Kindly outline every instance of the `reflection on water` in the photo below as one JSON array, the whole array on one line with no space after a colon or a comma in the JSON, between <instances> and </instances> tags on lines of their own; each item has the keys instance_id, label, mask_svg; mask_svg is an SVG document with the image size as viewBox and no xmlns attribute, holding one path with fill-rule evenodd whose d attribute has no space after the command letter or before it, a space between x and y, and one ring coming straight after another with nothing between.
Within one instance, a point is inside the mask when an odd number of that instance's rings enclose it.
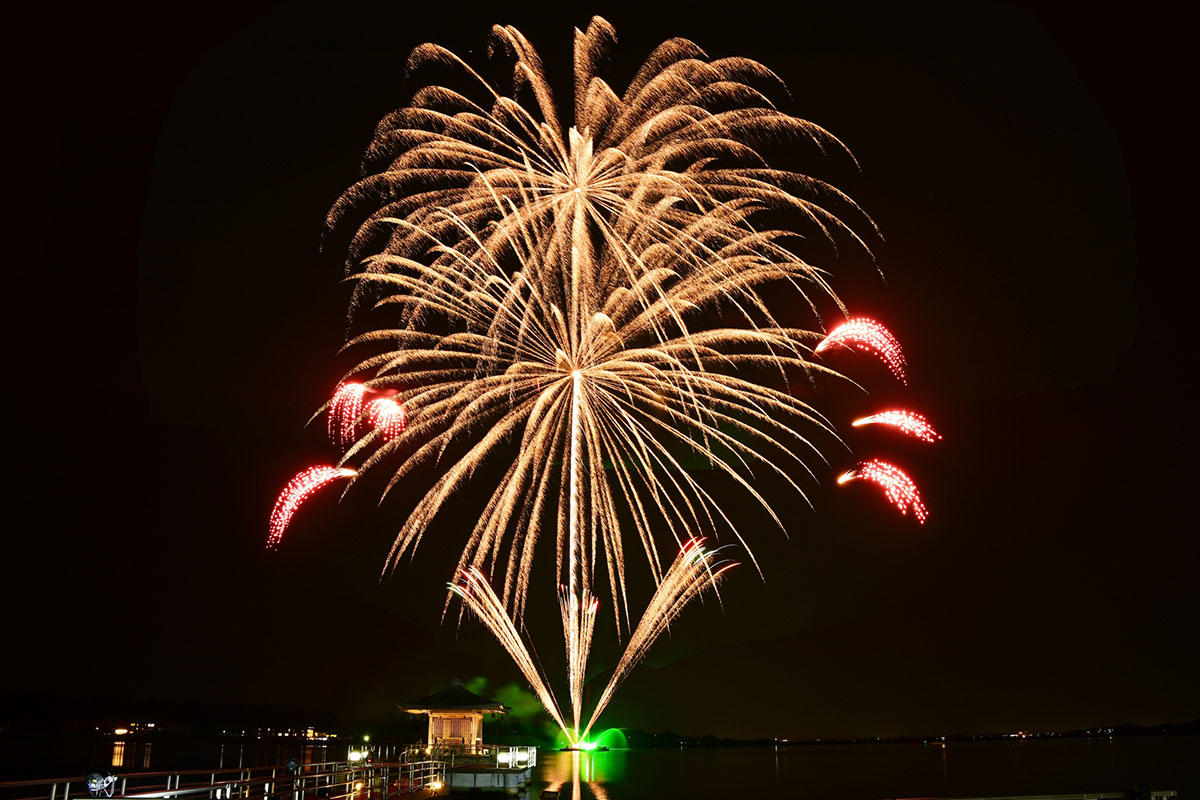
<instances>
[{"instance_id":1,"label":"reflection on water","mask_svg":"<svg viewBox=\"0 0 1200 800\"><path fill-rule=\"evenodd\" d=\"M546 789L558 793L559 800L582 800L584 787L588 788L588 796L600 800L609 800L603 784L607 777L604 769L607 753L571 751L567 753L551 753L544 756L541 771L541 777L546 783ZM525 798L530 797L527 790Z\"/></svg>"},{"instance_id":2,"label":"reflection on water","mask_svg":"<svg viewBox=\"0 0 1200 800\"><path fill-rule=\"evenodd\" d=\"M539 800L543 788L558 791L560 800L646 800L681 796L693 800L727 800L731 797L802 797L811 800L865 800L888 797L970 797L1098 792L1128 793L1137 787L1178 790L1181 797L1200 797L1200 735L1083 738L903 744L820 745L634 750L583 753L542 750L522 800ZM104 763L125 771L276 765L293 757L308 763L346 758L345 744L262 738L160 737L153 742L133 736L109 737L72 737L29 741L0 738L0 774L9 779L79 773Z\"/></svg>"},{"instance_id":3,"label":"reflection on water","mask_svg":"<svg viewBox=\"0 0 1200 800\"><path fill-rule=\"evenodd\" d=\"M139 762L137 755L138 748L141 748L140 768L147 771L151 765L151 757L153 746L153 742L127 742L123 740L113 741L110 763L112 767L139 767Z\"/></svg>"},{"instance_id":4,"label":"reflection on water","mask_svg":"<svg viewBox=\"0 0 1200 800\"><path fill-rule=\"evenodd\" d=\"M557 791L560 800L647 800L651 798L686 797L690 800L727 800L732 796L761 797L801 797L823 800L858 800L888 797L968 797L1096 792L1124 793L1140 787L1178 790L1183 797L1200 796L1200 736L1075 739L897 744L884 744L622 750L589 753L544 751L521 800L539 800L543 789Z\"/></svg>"}]
</instances>

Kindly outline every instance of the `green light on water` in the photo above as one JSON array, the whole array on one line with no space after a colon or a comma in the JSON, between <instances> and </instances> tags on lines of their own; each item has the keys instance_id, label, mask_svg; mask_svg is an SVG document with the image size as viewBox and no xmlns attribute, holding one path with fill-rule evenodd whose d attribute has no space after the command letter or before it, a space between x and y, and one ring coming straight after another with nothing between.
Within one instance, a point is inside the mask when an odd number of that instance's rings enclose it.
<instances>
[{"instance_id":1,"label":"green light on water","mask_svg":"<svg viewBox=\"0 0 1200 800\"><path fill-rule=\"evenodd\" d=\"M595 740L597 746L602 746L607 747L613 750L623 750L628 748L627 740L623 731L621 728L608 728L597 736Z\"/></svg>"},{"instance_id":2,"label":"green light on water","mask_svg":"<svg viewBox=\"0 0 1200 800\"><path fill-rule=\"evenodd\" d=\"M629 747L623 729L619 728L609 728L597 734L590 740L583 740L573 743L560 733L556 736L554 747L564 749L572 749L589 753L600 749L615 750L624 750Z\"/></svg>"}]
</instances>

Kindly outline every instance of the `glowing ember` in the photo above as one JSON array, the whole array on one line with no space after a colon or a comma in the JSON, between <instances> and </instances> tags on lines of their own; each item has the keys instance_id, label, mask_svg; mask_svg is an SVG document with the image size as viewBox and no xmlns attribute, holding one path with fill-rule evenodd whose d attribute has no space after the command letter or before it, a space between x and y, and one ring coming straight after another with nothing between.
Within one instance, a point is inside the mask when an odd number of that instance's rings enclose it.
<instances>
[{"instance_id":1,"label":"glowing ember","mask_svg":"<svg viewBox=\"0 0 1200 800\"><path fill-rule=\"evenodd\" d=\"M276 547L298 509L313 493L334 480L355 475L355 470L328 466L313 466L299 473L291 479L277 498L270 517L267 548L272 549Z\"/></svg>"},{"instance_id":2,"label":"glowing ember","mask_svg":"<svg viewBox=\"0 0 1200 800\"><path fill-rule=\"evenodd\" d=\"M388 398L381 398L373 401L367 406L367 419L371 426L379 432L381 440L385 442L390 441L404 431L406 426L406 414L403 406Z\"/></svg>"},{"instance_id":3,"label":"glowing ember","mask_svg":"<svg viewBox=\"0 0 1200 800\"><path fill-rule=\"evenodd\" d=\"M351 382L343 384L338 388L329 406L327 421L329 439L333 445L344 451L356 440L358 421L362 413L363 401L366 388L363 384Z\"/></svg>"},{"instance_id":4,"label":"glowing ember","mask_svg":"<svg viewBox=\"0 0 1200 800\"><path fill-rule=\"evenodd\" d=\"M820 353L834 345L839 345L876 355L899 381L906 384L905 359L899 343L887 328L872 319L864 317L858 317L848 320L835 328L814 348L814 353Z\"/></svg>"},{"instance_id":5,"label":"glowing ember","mask_svg":"<svg viewBox=\"0 0 1200 800\"><path fill-rule=\"evenodd\" d=\"M873 459L862 463L854 470L843 474L838 479L839 485L855 480L863 480L871 482L881 487L890 503L906 516L911 510L919 523L924 524L928 516L928 512L920 497L916 484L907 474L893 464L877 459Z\"/></svg>"},{"instance_id":6,"label":"glowing ember","mask_svg":"<svg viewBox=\"0 0 1200 800\"><path fill-rule=\"evenodd\" d=\"M897 430L904 434L926 442L932 443L942 438L930 424L925 417L914 412L902 409L893 409L858 419L851 424L855 427L876 424L888 426Z\"/></svg>"}]
</instances>

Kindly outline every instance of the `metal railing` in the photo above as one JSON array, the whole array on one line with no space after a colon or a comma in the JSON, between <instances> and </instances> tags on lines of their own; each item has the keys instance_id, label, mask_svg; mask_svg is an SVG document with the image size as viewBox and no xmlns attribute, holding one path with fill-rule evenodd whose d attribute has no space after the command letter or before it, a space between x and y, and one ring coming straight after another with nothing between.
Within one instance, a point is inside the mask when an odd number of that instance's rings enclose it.
<instances>
[{"instance_id":1,"label":"metal railing","mask_svg":"<svg viewBox=\"0 0 1200 800\"><path fill-rule=\"evenodd\" d=\"M444 762L448 769L467 767L486 767L496 769L521 768L531 768L537 765L537 747L484 744L469 745L439 743L432 745L417 744L407 747L402 754L402 761L429 759Z\"/></svg>"},{"instance_id":2,"label":"metal railing","mask_svg":"<svg viewBox=\"0 0 1200 800\"><path fill-rule=\"evenodd\" d=\"M445 784L445 761L426 759L389 762L344 761L299 765L293 770L286 766L130 773L116 776L110 795L106 792L97 795L89 791L87 777L61 778L0 782L0 800L82 800L97 796L136 800L186 798L190 800L382 800L399 795L421 792L427 796L440 790Z\"/></svg>"},{"instance_id":3,"label":"metal railing","mask_svg":"<svg viewBox=\"0 0 1200 800\"><path fill-rule=\"evenodd\" d=\"M497 746L496 751L496 759L497 767L526 768L536 767L537 761L537 746Z\"/></svg>"}]
</instances>

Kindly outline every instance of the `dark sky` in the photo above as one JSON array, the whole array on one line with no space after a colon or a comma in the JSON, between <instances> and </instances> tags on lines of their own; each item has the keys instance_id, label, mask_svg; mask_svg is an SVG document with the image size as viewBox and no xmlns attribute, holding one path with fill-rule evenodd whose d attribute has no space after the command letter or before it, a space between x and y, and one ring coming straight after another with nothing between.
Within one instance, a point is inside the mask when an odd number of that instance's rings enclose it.
<instances>
[{"instance_id":1,"label":"dark sky","mask_svg":"<svg viewBox=\"0 0 1200 800\"><path fill-rule=\"evenodd\" d=\"M379 116L407 101L402 65L411 46L431 39L479 59L490 23L514 23L538 44L552 71L568 68L571 27L604 13L623 42L615 68L627 75L656 42L688 35L714 55L748 55L773 67L792 89L791 111L831 129L856 152L861 175L832 159L816 168L868 208L887 238L876 247L886 286L860 265L834 266L837 285L854 305L886 319L904 341L914 377L905 401L927 410L946 440L927 453L879 436L850 438L860 454L893 454L918 476L933 516L923 529L895 516L869 490L817 488L815 512L780 494L789 539L747 517L766 583L745 568L727 584L725 608L695 607L624 686L605 722L731 736L869 736L1162 722L1200 717L1200 646L1195 635L1200 573L1190 491L1194 357L1189 349L1186 277L1195 263L1183 170L1191 131L1181 126L1181 23L1143 4L1123 17L997 4L813 7L740 4L698 13L703 3L506 9L453 4L235 4L221 1L179 9L48 5L10 30L16 108L8 256L12 462L4 554L5 690L18 692L300 705L356 717L471 674L505 683L518 674L478 625L439 624L443 587L471 512L470 493L415 560L378 584L382 556L414 492L375 508L373 496L314 500L275 555L261 550L275 492L299 467L331 458L319 427L303 427L348 364L335 356L344 328L340 253L318 251L326 208L357 174L359 157ZM561 656L548 586L537 641L548 665ZM873 397L846 396L839 420L900 396L875 375ZM614 655L602 640L597 665Z\"/></svg>"}]
</instances>

